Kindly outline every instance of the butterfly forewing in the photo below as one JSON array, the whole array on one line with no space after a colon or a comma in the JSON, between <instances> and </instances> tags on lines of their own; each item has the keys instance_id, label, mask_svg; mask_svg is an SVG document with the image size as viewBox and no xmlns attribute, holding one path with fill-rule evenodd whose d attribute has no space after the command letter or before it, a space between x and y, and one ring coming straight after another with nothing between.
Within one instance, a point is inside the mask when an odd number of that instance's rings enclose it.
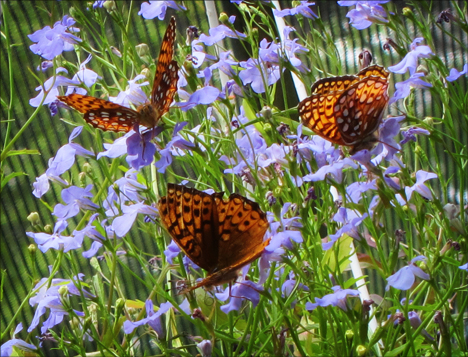
<instances>
[{"instance_id":1,"label":"butterfly forewing","mask_svg":"<svg viewBox=\"0 0 468 357\"><path fill-rule=\"evenodd\" d=\"M154 105L159 116L161 116L167 112L172 102L177 89L178 73L178 67L177 63L174 59L176 32L176 22L174 17L172 17L163 39L158 60L151 97L151 103Z\"/></svg>"},{"instance_id":2,"label":"butterfly forewing","mask_svg":"<svg viewBox=\"0 0 468 357\"><path fill-rule=\"evenodd\" d=\"M351 146L350 154L358 149L369 148L376 140L373 136L374 131L378 128L384 109L389 100L387 92L389 74L382 66L374 65L363 69L355 76L346 76L321 79L312 86L313 91L312 95L301 102L298 107L299 114L303 123L317 134L326 139L336 144Z\"/></svg>"},{"instance_id":3,"label":"butterfly forewing","mask_svg":"<svg viewBox=\"0 0 468 357\"><path fill-rule=\"evenodd\" d=\"M112 102L89 96L74 93L67 96L57 96L58 99L73 108L84 114L84 119L92 126L106 131L121 132L127 132L131 129L138 118L138 113L132 109L124 107Z\"/></svg>"}]
</instances>

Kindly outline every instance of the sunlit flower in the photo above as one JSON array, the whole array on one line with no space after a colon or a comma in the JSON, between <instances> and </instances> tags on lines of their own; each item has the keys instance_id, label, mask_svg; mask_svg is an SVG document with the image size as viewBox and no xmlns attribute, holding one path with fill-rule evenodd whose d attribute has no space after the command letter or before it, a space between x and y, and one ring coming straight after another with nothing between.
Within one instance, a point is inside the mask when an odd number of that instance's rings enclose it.
<instances>
[{"instance_id":1,"label":"sunlit flower","mask_svg":"<svg viewBox=\"0 0 468 357\"><path fill-rule=\"evenodd\" d=\"M176 10L181 10L185 11L187 9L183 6L179 5L174 1L164 1L159 0L155 1L151 1L142 3L140 10L137 14L146 19L153 19L157 16L159 20L164 20L166 13L168 7L172 8Z\"/></svg>"},{"instance_id":2,"label":"sunlit flower","mask_svg":"<svg viewBox=\"0 0 468 357\"><path fill-rule=\"evenodd\" d=\"M318 18L318 17L309 7L316 4L314 3L316 2L301 1L300 2L296 7L289 9L285 9L278 11L280 10L273 9L273 12L274 16L282 17L290 15L290 16L294 16L298 14L304 15L303 16L311 19Z\"/></svg>"},{"instance_id":3,"label":"sunlit flower","mask_svg":"<svg viewBox=\"0 0 468 357\"><path fill-rule=\"evenodd\" d=\"M355 29L361 30L367 28L373 24L371 23L378 23L382 24L390 22L386 18L386 12L384 8L380 4L386 3L390 0L382 0L378 1L338 1L339 6L351 6L356 5L355 9L349 11L346 16L350 19L350 23Z\"/></svg>"},{"instance_id":4,"label":"sunlit flower","mask_svg":"<svg viewBox=\"0 0 468 357\"><path fill-rule=\"evenodd\" d=\"M93 185L89 184L86 188L76 187L78 186L72 186L62 190L61 194L62 198L66 205L60 204L55 205L53 214L60 219L67 219L75 216L79 213L80 209L87 210L95 210L100 207L93 202L87 197L93 197L93 194L91 192Z\"/></svg>"},{"instance_id":5,"label":"sunlit flower","mask_svg":"<svg viewBox=\"0 0 468 357\"><path fill-rule=\"evenodd\" d=\"M417 88L432 87L432 84L422 80L421 77L424 77L424 73L416 72L411 75L411 77L404 81L395 84L396 90L393 96L389 101L389 105L395 102L400 99L406 98L410 94L411 88Z\"/></svg>"},{"instance_id":6,"label":"sunlit flower","mask_svg":"<svg viewBox=\"0 0 468 357\"><path fill-rule=\"evenodd\" d=\"M221 301L225 301L230 297L230 302L224 305L220 308L224 313L228 314L229 312L234 310L239 311L244 300L247 299L251 301L254 307L257 305L260 299L259 291L263 291L262 286L255 283L249 280L243 279L235 284L231 287L227 287L223 293L215 293L216 297Z\"/></svg>"},{"instance_id":7,"label":"sunlit flower","mask_svg":"<svg viewBox=\"0 0 468 357\"><path fill-rule=\"evenodd\" d=\"M19 323L16 328L13 334L13 338L1 345L0 350L0 355L7 357L13 356L13 346L20 350L29 353L33 356L37 351L36 346L26 342L23 340L16 338L15 339L15 335L22 331L23 328L22 323Z\"/></svg>"},{"instance_id":8,"label":"sunlit flower","mask_svg":"<svg viewBox=\"0 0 468 357\"><path fill-rule=\"evenodd\" d=\"M147 324L157 333L159 339L164 339L164 329L161 322L161 316L174 306L170 302L162 303L159 308L157 312L154 312L153 302L149 298L145 304L146 314L147 312L147 317L135 322L128 320L124 322L123 327L125 334L129 334L133 332L136 327Z\"/></svg>"},{"instance_id":9,"label":"sunlit flower","mask_svg":"<svg viewBox=\"0 0 468 357\"><path fill-rule=\"evenodd\" d=\"M409 70L411 76L414 74L418 66L418 58L428 58L434 55L432 51L429 46L423 45L417 45L424 40L422 37L419 37L414 39L410 46L410 52L408 52L401 62L393 66L387 68L392 72L402 74Z\"/></svg>"},{"instance_id":10,"label":"sunlit flower","mask_svg":"<svg viewBox=\"0 0 468 357\"><path fill-rule=\"evenodd\" d=\"M72 81L77 81L81 83L84 83L86 87L90 87L96 83L97 79L101 78L97 73L91 70L86 68L86 64L89 63L92 58L92 55L89 55L87 59L80 64L79 71L73 76ZM75 86L69 86L65 94L68 95L74 93L85 95L87 92L87 90L83 88Z\"/></svg>"},{"instance_id":11,"label":"sunlit flower","mask_svg":"<svg viewBox=\"0 0 468 357\"><path fill-rule=\"evenodd\" d=\"M66 14L62 20L55 23L53 28L46 26L42 29L38 30L32 34L28 35L29 39L36 43L30 46L32 52L39 55L48 60L51 60L62 53L64 51L70 51L74 49L74 44L81 42L82 40L69 32L79 32L79 29L71 26L75 23L75 20L67 15Z\"/></svg>"},{"instance_id":12,"label":"sunlit flower","mask_svg":"<svg viewBox=\"0 0 468 357\"><path fill-rule=\"evenodd\" d=\"M456 68L452 68L450 71L450 72L449 76L446 77L447 81L451 81L450 82L457 80L459 77L468 73L468 63L463 66L463 70L459 72Z\"/></svg>"}]
</instances>

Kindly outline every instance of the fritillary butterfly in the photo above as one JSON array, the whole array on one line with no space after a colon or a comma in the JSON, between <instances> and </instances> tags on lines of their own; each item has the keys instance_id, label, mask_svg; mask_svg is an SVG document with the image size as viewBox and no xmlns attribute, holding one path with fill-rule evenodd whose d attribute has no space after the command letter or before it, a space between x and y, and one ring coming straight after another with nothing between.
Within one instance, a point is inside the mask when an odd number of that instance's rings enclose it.
<instances>
[{"instance_id":1,"label":"fritillary butterfly","mask_svg":"<svg viewBox=\"0 0 468 357\"><path fill-rule=\"evenodd\" d=\"M165 33L161 46L150 102L139 106L136 111L112 102L89 96L78 94L71 94L67 96L57 96L58 99L73 108L84 114L84 119L92 126L106 131L121 132L128 132L137 123L148 128L154 128L160 119L169 109L177 89L178 73L178 64L174 59L176 31L176 19L172 17Z\"/></svg>"},{"instance_id":2,"label":"fritillary butterfly","mask_svg":"<svg viewBox=\"0 0 468 357\"><path fill-rule=\"evenodd\" d=\"M208 272L208 277L185 291L190 291L199 287L204 286L209 289L213 286L231 282L237 278L239 269L258 258L271 239L263 240L264 235L269 226L265 213L261 211L258 204L238 194L231 194L228 200L222 200L223 192L210 194L180 185L168 184L167 189L167 195L161 198L158 205L161 222L176 243L193 262Z\"/></svg>"},{"instance_id":3,"label":"fritillary butterfly","mask_svg":"<svg viewBox=\"0 0 468 357\"><path fill-rule=\"evenodd\" d=\"M351 155L363 149L371 149L378 140L374 133L378 128L385 108L389 99L387 91L389 82L389 74L382 66L374 65L362 69L357 75L350 75L320 79L311 86L312 95L299 103L298 110L303 124L325 139L339 145L349 146Z\"/></svg>"}]
</instances>

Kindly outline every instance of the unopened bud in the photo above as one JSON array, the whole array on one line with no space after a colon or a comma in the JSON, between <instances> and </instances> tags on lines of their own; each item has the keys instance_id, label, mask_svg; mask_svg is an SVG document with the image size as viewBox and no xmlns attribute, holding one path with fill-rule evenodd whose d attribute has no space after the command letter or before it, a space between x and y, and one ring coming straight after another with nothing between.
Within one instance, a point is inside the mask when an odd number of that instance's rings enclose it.
<instances>
[{"instance_id":1,"label":"unopened bud","mask_svg":"<svg viewBox=\"0 0 468 357\"><path fill-rule=\"evenodd\" d=\"M272 117L272 111L270 107L266 106L264 106L261 111L261 115L264 117L265 121L270 121Z\"/></svg>"},{"instance_id":2,"label":"unopened bud","mask_svg":"<svg viewBox=\"0 0 468 357\"><path fill-rule=\"evenodd\" d=\"M48 224L44 226L44 232L50 234L53 232L53 227L49 224Z\"/></svg>"},{"instance_id":3,"label":"unopened bud","mask_svg":"<svg viewBox=\"0 0 468 357\"><path fill-rule=\"evenodd\" d=\"M219 17L219 19L220 23L224 24L228 26L232 25L231 24L229 21L229 16L224 12L222 12Z\"/></svg>"},{"instance_id":4,"label":"unopened bud","mask_svg":"<svg viewBox=\"0 0 468 357\"><path fill-rule=\"evenodd\" d=\"M143 43L141 43L135 47L137 53L140 58L148 55L149 53L149 48L147 44Z\"/></svg>"},{"instance_id":5,"label":"unopened bud","mask_svg":"<svg viewBox=\"0 0 468 357\"><path fill-rule=\"evenodd\" d=\"M115 11L116 9L115 1L113 0L108 0L104 2L103 6L109 13Z\"/></svg>"},{"instance_id":6,"label":"unopened bud","mask_svg":"<svg viewBox=\"0 0 468 357\"><path fill-rule=\"evenodd\" d=\"M409 17L414 15L412 9L408 7L404 7L402 10L403 15Z\"/></svg>"},{"instance_id":7,"label":"unopened bud","mask_svg":"<svg viewBox=\"0 0 468 357\"><path fill-rule=\"evenodd\" d=\"M424 121L427 125L432 126L433 126L434 121L433 117L426 117L423 119L423 123Z\"/></svg>"},{"instance_id":8,"label":"unopened bud","mask_svg":"<svg viewBox=\"0 0 468 357\"><path fill-rule=\"evenodd\" d=\"M37 246L34 244L30 244L28 247L28 251L29 251L31 255L34 255L35 254L37 250Z\"/></svg>"},{"instance_id":9,"label":"unopened bud","mask_svg":"<svg viewBox=\"0 0 468 357\"><path fill-rule=\"evenodd\" d=\"M38 224L39 222L39 214L36 212L32 212L27 216L27 220L34 226Z\"/></svg>"},{"instance_id":10,"label":"unopened bud","mask_svg":"<svg viewBox=\"0 0 468 357\"><path fill-rule=\"evenodd\" d=\"M68 286L67 286L63 285L65 286L60 286L60 289L59 287L58 292L62 297L67 296L69 291Z\"/></svg>"},{"instance_id":11,"label":"unopened bud","mask_svg":"<svg viewBox=\"0 0 468 357\"><path fill-rule=\"evenodd\" d=\"M358 347L357 345L356 352L358 356L365 356L367 352L367 348L365 346L361 345L359 345Z\"/></svg>"},{"instance_id":12,"label":"unopened bud","mask_svg":"<svg viewBox=\"0 0 468 357\"><path fill-rule=\"evenodd\" d=\"M87 176L85 172L80 172L78 176L79 180L82 185L84 185L86 181L86 176Z\"/></svg>"},{"instance_id":13,"label":"unopened bud","mask_svg":"<svg viewBox=\"0 0 468 357\"><path fill-rule=\"evenodd\" d=\"M86 173L91 173L92 171L92 166L87 162L83 164L83 171Z\"/></svg>"},{"instance_id":14,"label":"unopened bud","mask_svg":"<svg viewBox=\"0 0 468 357\"><path fill-rule=\"evenodd\" d=\"M347 340L352 340L354 338L354 334L353 330L349 330L351 329L347 330L345 333L345 336Z\"/></svg>"},{"instance_id":15,"label":"unopened bud","mask_svg":"<svg viewBox=\"0 0 468 357\"><path fill-rule=\"evenodd\" d=\"M110 46L111 52L118 57L121 58L122 56L121 52L115 47L114 46Z\"/></svg>"}]
</instances>

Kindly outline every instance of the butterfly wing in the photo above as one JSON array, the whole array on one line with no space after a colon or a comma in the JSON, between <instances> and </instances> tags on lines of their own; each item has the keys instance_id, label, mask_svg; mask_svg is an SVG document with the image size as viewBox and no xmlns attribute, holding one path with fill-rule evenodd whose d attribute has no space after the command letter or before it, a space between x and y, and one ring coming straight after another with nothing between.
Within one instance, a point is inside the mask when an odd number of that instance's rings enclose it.
<instances>
[{"instance_id":1,"label":"butterfly wing","mask_svg":"<svg viewBox=\"0 0 468 357\"><path fill-rule=\"evenodd\" d=\"M268 244L270 240L263 240L265 233L269 226L265 213L260 208L258 204L238 194L232 194L227 201L216 197L219 223L218 233L219 241L219 253L217 266L216 270L229 269L229 271L235 271L256 259L261 255L264 249Z\"/></svg>"},{"instance_id":2,"label":"butterfly wing","mask_svg":"<svg viewBox=\"0 0 468 357\"><path fill-rule=\"evenodd\" d=\"M372 75L362 79L343 92L337 100L335 107L335 114L337 118L338 127L343 141L350 146L366 140L379 126L383 112L387 104L389 99L387 91L388 85L388 78Z\"/></svg>"},{"instance_id":3,"label":"butterfly wing","mask_svg":"<svg viewBox=\"0 0 468 357\"><path fill-rule=\"evenodd\" d=\"M341 134L337 124L337 119L335 115L334 107L341 92L334 92L329 94L313 94L309 97L299 103L298 110L302 123L321 137L334 143L340 145L346 145L341 136Z\"/></svg>"},{"instance_id":4,"label":"butterfly wing","mask_svg":"<svg viewBox=\"0 0 468 357\"><path fill-rule=\"evenodd\" d=\"M151 101L158 115L157 120L168 111L177 89L178 73L178 64L174 59L176 32L176 22L174 17L172 17L164 35L160 51L151 97Z\"/></svg>"},{"instance_id":5,"label":"butterfly wing","mask_svg":"<svg viewBox=\"0 0 468 357\"><path fill-rule=\"evenodd\" d=\"M359 80L359 77L352 75L348 75L344 76L324 78L319 80L314 83L311 88L311 94L326 94L337 91L342 91L346 89L351 85Z\"/></svg>"},{"instance_id":6,"label":"butterfly wing","mask_svg":"<svg viewBox=\"0 0 468 357\"><path fill-rule=\"evenodd\" d=\"M194 263L206 270L210 272L216 267L218 257L217 220L217 214L216 203L214 197L203 192L180 185L168 184L167 189L167 195L161 198L158 203L159 212L162 223L175 242Z\"/></svg>"},{"instance_id":7,"label":"butterfly wing","mask_svg":"<svg viewBox=\"0 0 468 357\"><path fill-rule=\"evenodd\" d=\"M112 102L89 96L74 93L67 96L58 96L57 98L69 106L84 114L84 120L94 127L105 131L122 132L128 132L139 119L139 114L135 111L131 109Z\"/></svg>"}]
</instances>

